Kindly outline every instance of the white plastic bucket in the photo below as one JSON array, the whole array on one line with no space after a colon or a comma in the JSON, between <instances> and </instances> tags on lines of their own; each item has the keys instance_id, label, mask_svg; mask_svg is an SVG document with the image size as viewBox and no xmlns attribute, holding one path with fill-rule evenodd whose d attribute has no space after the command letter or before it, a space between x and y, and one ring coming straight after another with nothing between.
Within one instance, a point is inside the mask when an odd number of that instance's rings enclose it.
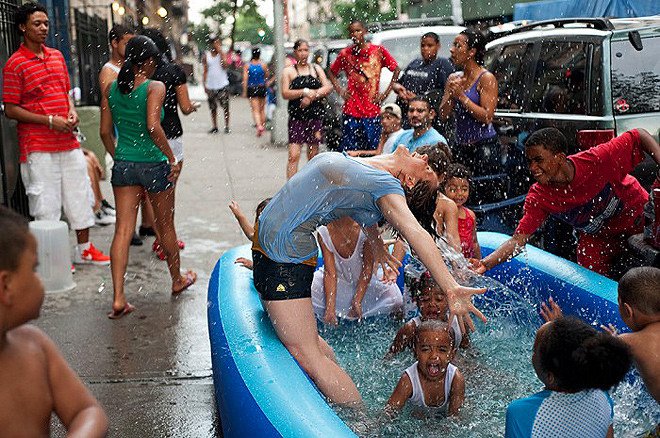
<instances>
[{"instance_id":1,"label":"white plastic bucket","mask_svg":"<svg viewBox=\"0 0 660 438\"><path fill-rule=\"evenodd\" d=\"M51 293L65 292L72 289L77 285L72 280L71 261L68 226L64 221L32 221L29 225L31 231L37 240L39 264L37 268L37 272L41 279L46 292Z\"/></svg>"}]
</instances>

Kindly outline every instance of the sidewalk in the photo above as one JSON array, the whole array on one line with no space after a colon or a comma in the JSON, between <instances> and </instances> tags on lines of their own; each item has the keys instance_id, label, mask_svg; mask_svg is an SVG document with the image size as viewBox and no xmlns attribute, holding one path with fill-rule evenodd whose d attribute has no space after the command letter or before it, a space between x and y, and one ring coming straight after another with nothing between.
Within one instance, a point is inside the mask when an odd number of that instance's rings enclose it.
<instances>
[{"instance_id":1,"label":"sidewalk","mask_svg":"<svg viewBox=\"0 0 660 438\"><path fill-rule=\"evenodd\" d=\"M110 419L111 436L124 438L139 437L210 437L221 436L214 398L206 312L208 279L218 258L228 249L247 242L227 206L230 200L236 199L248 218L253 218L256 205L281 187L285 183L286 149L268 147L269 135L256 138L247 99L233 98L231 102L232 115L231 134L207 135L211 120L206 102L194 115L183 117L185 162L177 189L176 218L178 237L187 244L181 255L182 270L193 269L198 273L197 284L177 298L170 295L171 286L165 262L157 260L151 253L152 238L148 238L141 247L131 247L126 283L127 299L137 307L135 313L114 322L106 318L112 303L112 286L109 267L78 266L74 277L77 287L68 293L46 295L40 318L36 323L54 339L69 363L103 405ZM104 228L94 227L90 233L92 242L109 255L114 226ZM108 179L101 184L106 198L115 205ZM65 436L58 420L54 420L53 437ZM220 116L221 133L224 125Z\"/></svg>"}]
</instances>

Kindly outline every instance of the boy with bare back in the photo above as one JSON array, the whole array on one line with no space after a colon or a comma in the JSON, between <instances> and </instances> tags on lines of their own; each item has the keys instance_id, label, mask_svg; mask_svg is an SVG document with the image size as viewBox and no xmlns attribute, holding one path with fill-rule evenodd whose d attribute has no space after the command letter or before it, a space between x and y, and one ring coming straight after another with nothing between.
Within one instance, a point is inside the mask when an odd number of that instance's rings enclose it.
<instances>
[{"instance_id":1,"label":"boy with bare back","mask_svg":"<svg viewBox=\"0 0 660 438\"><path fill-rule=\"evenodd\" d=\"M35 271L37 264L37 243L35 237L30 233L27 220L4 207L0 206L0 263L0 407L0 435L5 436L48 436L52 411L56 413L68 431L67 437L103 437L107 434L108 423L105 413L97 401L68 365L52 340L41 330L26 323L38 317L44 297L44 288Z\"/></svg>"}]
</instances>

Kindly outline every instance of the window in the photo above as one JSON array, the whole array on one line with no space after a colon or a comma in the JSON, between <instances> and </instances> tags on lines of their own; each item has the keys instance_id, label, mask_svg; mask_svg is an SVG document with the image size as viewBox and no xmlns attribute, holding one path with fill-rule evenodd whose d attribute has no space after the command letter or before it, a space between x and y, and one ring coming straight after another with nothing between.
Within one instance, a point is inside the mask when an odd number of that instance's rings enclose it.
<instances>
[{"instance_id":1,"label":"window","mask_svg":"<svg viewBox=\"0 0 660 438\"><path fill-rule=\"evenodd\" d=\"M638 52L628 40L612 42L611 50L612 56L612 95L614 114L622 114L656 112L660 111L660 55L660 37L642 39L643 49Z\"/></svg>"},{"instance_id":2,"label":"window","mask_svg":"<svg viewBox=\"0 0 660 438\"><path fill-rule=\"evenodd\" d=\"M535 71L530 98L531 111L536 112L568 114L586 114L587 110L586 100L587 94L587 64L589 44L584 42L551 41L542 43L538 61Z\"/></svg>"},{"instance_id":3,"label":"window","mask_svg":"<svg viewBox=\"0 0 660 438\"><path fill-rule=\"evenodd\" d=\"M399 66L403 70L414 59L421 56L420 47L420 43L421 39L419 35L415 35L413 36L392 38L383 40L382 45L394 58Z\"/></svg>"},{"instance_id":4,"label":"window","mask_svg":"<svg viewBox=\"0 0 660 438\"><path fill-rule=\"evenodd\" d=\"M503 48L499 57L495 55L499 49L492 49L487 52L485 56L485 67L494 74L498 82L498 109L511 110L522 109L523 105L524 92L526 87L525 74L528 70L528 66L530 61L530 44L513 44Z\"/></svg>"}]
</instances>

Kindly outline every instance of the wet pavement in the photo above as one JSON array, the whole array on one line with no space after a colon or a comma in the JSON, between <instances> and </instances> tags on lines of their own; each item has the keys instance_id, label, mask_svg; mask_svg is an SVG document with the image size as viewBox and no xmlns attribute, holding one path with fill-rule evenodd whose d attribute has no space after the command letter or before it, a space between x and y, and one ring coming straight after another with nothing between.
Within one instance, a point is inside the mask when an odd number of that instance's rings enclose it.
<instances>
[{"instance_id":1,"label":"wet pavement","mask_svg":"<svg viewBox=\"0 0 660 438\"><path fill-rule=\"evenodd\" d=\"M147 238L142 247L131 247L126 283L127 299L137 307L133 314L115 322L106 318L113 298L109 267L78 266L74 277L77 287L69 292L46 295L40 319L35 323L53 338L72 367L103 405L110 419L110 437L213 437L221 435L214 397L206 311L208 279L218 258L228 249L247 242L228 207L229 200L236 199L248 218L253 218L256 205L264 198L272 195L285 181L286 149L269 147L268 136L256 138L247 99L235 98L231 101L232 133L209 135L210 118L206 102L194 115L183 117L185 162L177 189L176 220L178 237L187 244L182 254L182 270L193 269L198 273L197 284L177 298L170 295L171 285L165 262L158 260L151 252L153 238ZM108 255L114 226L92 228L91 241ZM109 179L101 183L105 197L114 205ZM53 437L65 436L58 420L53 420ZM193 98L204 94L192 89Z\"/></svg>"}]
</instances>

